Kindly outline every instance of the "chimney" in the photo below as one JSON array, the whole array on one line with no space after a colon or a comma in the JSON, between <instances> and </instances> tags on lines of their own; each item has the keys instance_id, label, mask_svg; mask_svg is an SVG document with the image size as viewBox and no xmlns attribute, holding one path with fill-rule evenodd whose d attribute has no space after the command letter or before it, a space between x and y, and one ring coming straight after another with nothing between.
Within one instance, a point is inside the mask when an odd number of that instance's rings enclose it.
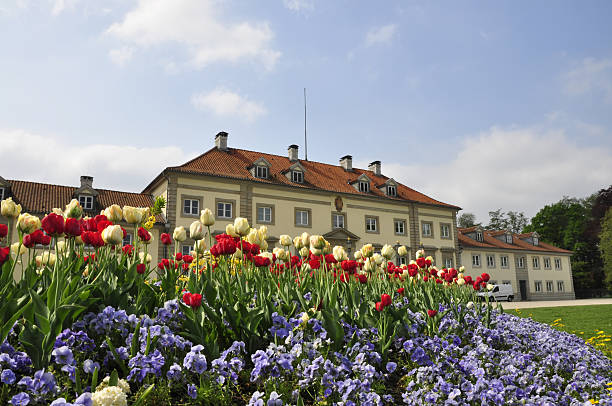
<instances>
[{"instance_id":1,"label":"chimney","mask_svg":"<svg viewBox=\"0 0 612 406\"><path fill-rule=\"evenodd\" d=\"M215 137L215 147L219 150L223 151L227 151L227 143L228 133L223 131L220 131Z\"/></svg>"},{"instance_id":2,"label":"chimney","mask_svg":"<svg viewBox=\"0 0 612 406\"><path fill-rule=\"evenodd\" d=\"M342 157L339 159L340 165L345 171L352 171L352 156L350 155L346 155Z\"/></svg>"},{"instance_id":3,"label":"chimney","mask_svg":"<svg viewBox=\"0 0 612 406\"><path fill-rule=\"evenodd\" d=\"M291 162L294 162L298 160L298 145L293 144L288 147L288 157Z\"/></svg>"},{"instance_id":4,"label":"chimney","mask_svg":"<svg viewBox=\"0 0 612 406\"><path fill-rule=\"evenodd\" d=\"M368 167L368 170L372 171L377 176L381 176L381 161L374 161L370 163Z\"/></svg>"},{"instance_id":5,"label":"chimney","mask_svg":"<svg viewBox=\"0 0 612 406\"><path fill-rule=\"evenodd\" d=\"M86 187L94 189L93 188L93 177L91 176L80 176L80 187L82 188L86 188Z\"/></svg>"}]
</instances>

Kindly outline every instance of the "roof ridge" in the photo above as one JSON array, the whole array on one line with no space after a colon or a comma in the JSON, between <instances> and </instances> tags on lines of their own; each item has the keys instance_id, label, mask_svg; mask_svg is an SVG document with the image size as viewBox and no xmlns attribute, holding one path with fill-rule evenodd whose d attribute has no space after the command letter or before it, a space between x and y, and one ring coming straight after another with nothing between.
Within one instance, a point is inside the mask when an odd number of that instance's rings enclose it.
<instances>
[{"instance_id":1,"label":"roof ridge","mask_svg":"<svg viewBox=\"0 0 612 406\"><path fill-rule=\"evenodd\" d=\"M59 187L78 190L81 186L72 186L56 184L52 183L23 180L11 179L7 179L8 183L15 182L19 182L38 185L43 185L48 186ZM120 191L122 190L113 189L97 188L93 187L92 189L99 191L111 192L126 193L138 195L142 195L149 196L149 194L140 192Z\"/></svg>"}]
</instances>

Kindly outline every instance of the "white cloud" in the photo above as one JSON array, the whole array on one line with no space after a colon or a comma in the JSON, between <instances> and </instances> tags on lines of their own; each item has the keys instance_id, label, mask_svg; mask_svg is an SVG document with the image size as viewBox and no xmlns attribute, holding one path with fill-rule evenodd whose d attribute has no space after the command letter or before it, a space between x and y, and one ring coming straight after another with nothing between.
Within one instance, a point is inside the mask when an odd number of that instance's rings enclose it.
<instances>
[{"instance_id":1,"label":"white cloud","mask_svg":"<svg viewBox=\"0 0 612 406\"><path fill-rule=\"evenodd\" d=\"M125 46L117 49L113 49L109 51L109 57L113 63L121 67L125 66L125 64L131 60L133 56L134 49L133 48Z\"/></svg>"},{"instance_id":2,"label":"white cloud","mask_svg":"<svg viewBox=\"0 0 612 406\"><path fill-rule=\"evenodd\" d=\"M79 1L80 0L50 0L52 7L51 13L54 17L60 14L64 11L69 9L73 9L75 6Z\"/></svg>"},{"instance_id":3,"label":"white cloud","mask_svg":"<svg viewBox=\"0 0 612 406\"><path fill-rule=\"evenodd\" d=\"M314 4L313 0L283 0L283 3L285 7L291 10L296 12L305 11L309 11L314 9Z\"/></svg>"},{"instance_id":4,"label":"white cloud","mask_svg":"<svg viewBox=\"0 0 612 406\"><path fill-rule=\"evenodd\" d=\"M604 97L608 102L612 102L612 59L605 59L585 58L572 69L564 74L563 77L566 92L571 95L580 95L593 92L598 93L602 93Z\"/></svg>"},{"instance_id":5,"label":"white cloud","mask_svg":"<svg viewBox=\"0 0 612 406\"><path fill-rule=\"evenodd\" d=\"M524 211L529 218L547 204L556 202L566 195L574 197L585 197L610 184L610 174L612 170L612 150L603 148L587 146L572 141L563 131L538 128L504 128L494 127L476 136L466 138L456 151L456 155L446 160L439 160L436 151L430 151L434 157L435 164L423 164L383 163L383 173L436 199L461 206L465 211L475 213L479 221L488 223L488 211L500 208L504 210Z\"/></svg>"},{"instance_id":6,"label":"white cloud","mask_svg":"<svg viewBox=\"0 0 612 406\"><path fill-rule=\"evenodd\" d=\"M267 22L252 22L244 21L235 23L224 21L218 9L219 2L214 0L139 0L136 6L124 16L123 21L114 23L105 32L127 44L144 48L167 45L174 46L181 45L189 56L187 64L196 68L202 68L214 62L258 61L267 69L273 68L281 54L270 47L274 34Z\"/></svg>"},{"instance_id":7,"label":"white cloud","mask_svg":"<svg viewBox=\"0 0 612 406\"><path fill-rule=\"evenodd\" d=\"M4 130L0 129L0 137L2 144L0 151L0 162L2 162L2 176L6 179L16 179L77 186L81 175L90 175L94 177L94 187L131 191L140 191L166 167L179 165L194 157L193 151L183 151L179 146L140 147L129 145L98 144L81 146L62 142L59 138L34 134L22 129L14 129Z\"/></svg>"},{"instance_id":8,"label":"white cloud","mask_svg":"<svg viewBox=\"0 0 612 406\"><path fill-rule=\"evenodd\" d=\"M261 103L254 102L233 92L223 88L219 88L207 93L201 93L193 95L191 101L194 107L202 111L207 111L219 116L236 116L241 117L250 122L260 116L264 115L268 112Z\"/></svg>"},{"instance_id":9,"label":"white cloud","mask_svg":"<svg viewBox=\"0 0 612 406\"><path fill-rule=\"evenodd\" d=\"M381 44L387 44L391 42L396 33L398 28L396 24L389 24L383 26L370 29L366 35L365 41L365 45L369 47L370 46Z\"/></svg>"}]
</instances>

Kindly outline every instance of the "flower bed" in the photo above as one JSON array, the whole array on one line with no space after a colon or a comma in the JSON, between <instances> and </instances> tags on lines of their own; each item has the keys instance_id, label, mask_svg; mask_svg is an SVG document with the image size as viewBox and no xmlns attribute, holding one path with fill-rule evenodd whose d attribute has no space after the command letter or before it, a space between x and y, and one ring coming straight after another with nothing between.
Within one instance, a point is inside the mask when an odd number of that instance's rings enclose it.
<instances>
[{"instance_id":1,"label":"flower bed","mask_svg":"<svg viewBox=\"0 0 612 406\"><path fill-rule=\"evenodd\" d=\"M194 255L175 254L155 266L147 262L147 247L152 235L143 226L151 218L148 209L110 207L94 219L80 219L82 209L73 201L60 216L59 211L40 222L24 215L15 220L20 240L4 258L0 280L0 402L12 404L92 405L307 404L555 404L612 403L612 361L579 338L538 323L506 314L490 302L477 302L475 292L487 286L488 274L474 280L453 269L438 269L421 251L407 267L393 265L394 248L385 245L379 255L367 244L351 261L341 247L332 247L320 236L281 237L281 247L266 252L266 229L251 229L243 218L214 239L204 231L215 221L208 210L190 228L190 236L198 241ZM139 237L134 246L120 247L123 231L118 223L123 217ZM31 241L43 238L55 239L56 252L37 252ZM161 235L166 245L186 239L186 230L179 228L171 235ZM21 258L21 278L14 282L15 257ZM88 253L81 240L96 248Z\"/></svg>"}]
</instances>

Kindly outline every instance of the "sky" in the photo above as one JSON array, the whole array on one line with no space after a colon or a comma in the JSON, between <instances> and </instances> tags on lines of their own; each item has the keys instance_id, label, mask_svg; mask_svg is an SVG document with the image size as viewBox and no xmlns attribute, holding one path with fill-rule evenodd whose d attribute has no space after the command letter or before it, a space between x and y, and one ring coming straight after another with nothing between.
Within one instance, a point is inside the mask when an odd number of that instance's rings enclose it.
<instances>
[{"instance_id":1,"label":"sky","mask_svg":"<svg viewBox=\"0 0 612 406\"><path fill-rule=\"evenodd\" d=\"M297 144L304 159L304 87L307 91L308 159L337 165L339 158L350 153L355 167L366 167L370 161L382 160L382 173L439 200L460 206L486 224L489 210L520 211L531 217L541 208L566 196L585 197L612 184L612 3L608 1L519 1L477 2L306 0L229 1L215 0L0 0L0 177L78 186L80 174L94 176L94 187L140 192L166 166L178 165L210 149L219 130L229 132L228 146L285 155L290 144Z\"/></svg>"}]
</instances>

